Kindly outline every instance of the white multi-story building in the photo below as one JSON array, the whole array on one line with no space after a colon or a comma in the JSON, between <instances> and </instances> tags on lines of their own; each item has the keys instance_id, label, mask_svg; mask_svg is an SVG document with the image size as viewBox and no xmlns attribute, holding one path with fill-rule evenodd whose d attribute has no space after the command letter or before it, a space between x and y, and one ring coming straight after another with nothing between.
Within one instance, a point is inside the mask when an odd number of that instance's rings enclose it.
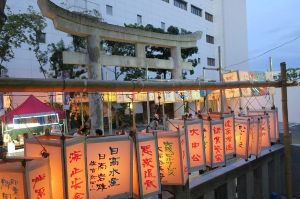
<instances>
[{"instance_id":1,"label":"white multi-story building","mask_svg":"<svg viewBox=\"0 0 300 199\"><path fill-rule=\"evenodd\" d=\"M203 67L216 67L219 65L218 54L218 46L221 46L222 62L224 68L231 69L247 69L247 63L235 66L236 68L227 67L248 58L246 0L182 0L133 0L129 1L123 0L68 0L64 1L58 0L52 0L57 4L68 9L77 11L96 10L100 13L105 22L122 26L125 24L133 24L135 23L144 25L151 24L156 27L166 30L171 25L178 27L180 31L203 31L202 37L198 42L199 53L193 57L201 61L195 69L195 75L188 77L194 79L200 76ZM38 64L33 55L26 47L16 50L16 59L7 64L9 77L43 77L42 73L40 73ZM46 43L56 42L62 39L68 44L71 39L67 34L55 30L51 21L47 19L48 25L46 29ZM25 11L29 5L33 6L37 11L39 9L35 0L20 1L16 0L9 0L8 5L15 11Z\"/></svg>"},{"instance_id":2,"label":"white multi-story building","mask_svg":"<svg viewBox=\"0 0 300 199\"><path fill-rule=\"evenodd\" d=\"M112 24L120 25L137 23L143 25L151 24L156 27L166 30L170 25L178 27L180 31L203 31L202 37L197 44L199 53L193 56L200 63L196 66L194 75L187 77L192 80L201 77L203 67L219 67L218 52L218 47L221 47L222 66L227 69L248 69L247 63L235 66L235 68L227 67L248 58L247 28L246 0L167 0L100 0L51 0L56 4L73 11L85 12L90 10L97 10L101 15L103 21ZM43 74L39 71L39 65L34 56L33 52L29 51L25 45L20 48L15 50L16 58L6 64L9 77L16 77L43 78ZM46 43L40 46L45 49L49 43L56 42L63 39L67 45L71 43L71 37L66 34L56 30L51 21L47 18L46 37ZM6 3L15 12L19 11L24 12L28 6L32 6L35 10L39 11L36 0L29 0L23 1L15 0L11 0ZM207 79L219 79L218 72L210 72L205 75ZM104 67L103 70L110 78L110 71Z\"/></svg>"}]
</instances>

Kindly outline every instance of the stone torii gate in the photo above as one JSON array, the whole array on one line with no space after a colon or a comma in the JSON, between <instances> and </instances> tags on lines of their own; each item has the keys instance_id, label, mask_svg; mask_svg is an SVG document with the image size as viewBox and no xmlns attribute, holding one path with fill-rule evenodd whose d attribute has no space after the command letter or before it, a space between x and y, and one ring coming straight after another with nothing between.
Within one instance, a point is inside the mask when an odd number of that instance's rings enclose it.
<instances>
[{"instance_id":1,"label":"stone torii gate","mask_svg":"<svg viewBox=\"0 0 300 199\"><path fill-rule=\"evenodd\" d=\"M84 15L79 13L71 12L58 6L49 0L38 0L38 4L43 15L53 20L55 28L61 31L71 34L87 38L87 44L88 54L69 52L64 52L63 57L65 64L71 64L88 65L88 75L89 79L102 80L102 76L101 69L102 65L126 67L151 68L156 69L167 69L172 71L172 77L175 79L182 79L182 70L190 70L193 68L191 63L185 62L182 60L181 53L181 49L196 47L197 45L197 41L203 36L201 31L185 35L174 35L152 32L109 24L102 22L95 18ZM100 40L106 40L122 42L134 44L135 46L136 57L106 55L100 51ZM103 103L101 102L99 93L89 94L89 112L91 120L91 133L94 133L95 129L99 128L103 129ZM145 51L145 46L153 46L171 48L171 56L169 60L156 59L146 58ZM178 109L181 104L175 103L174 106L174 110ZM183 113L178 111L176 117Z\"/></svg>"}]
</instances>

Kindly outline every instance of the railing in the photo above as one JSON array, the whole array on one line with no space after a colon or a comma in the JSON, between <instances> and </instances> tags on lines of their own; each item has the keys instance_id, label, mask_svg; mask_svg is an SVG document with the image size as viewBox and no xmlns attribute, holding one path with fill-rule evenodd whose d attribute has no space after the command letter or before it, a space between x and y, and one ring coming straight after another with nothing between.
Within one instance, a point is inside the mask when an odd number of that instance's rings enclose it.
<instances>
[{"instance_id":1,"label":"railing","mask_svg":"<svg viewBox=\"0 0 300 199\"><path fill-rule=\"evenodd\" d=\"M280 144L273 145L269 150L263 151L261 155L257 158L253 156L246 161L241 159L230 164L224 167L213 170L201 175L196 174L192 174L189 183L184 187L164 186L162 190L166 190L176 198L211 199L230 199L234 198L251 199L253 198L268 199L273 195L275 197L285 195L284 176L284 147ZM163 198L167 198L166 194L163 194Z\"/></svg>"}]
</instances>

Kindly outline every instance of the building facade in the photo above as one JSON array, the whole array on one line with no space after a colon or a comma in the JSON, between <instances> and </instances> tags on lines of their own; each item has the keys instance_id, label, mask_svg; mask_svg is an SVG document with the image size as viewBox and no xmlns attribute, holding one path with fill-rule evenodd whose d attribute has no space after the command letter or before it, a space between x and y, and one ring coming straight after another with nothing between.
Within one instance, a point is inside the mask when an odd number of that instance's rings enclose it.
<instances>
[{"instance_id":1,"label":"building facade","mask_svg":"<svg viewBox=\"0 0 300 199\"><path fill-rule=\"evenodd\" d=\"M246 0L224 0L220 1L214 0L189 0L185 1L181 0L133 0L129 1L121 0L68 0L64 1L58 0L53 0L54 3L70 10L80 12L92 11L96 10L101 16L104 22L117 25L132 24L136 23L143 25L151 24L156 27L166 30L170 25L178 27L181 32L188 31L194 32L199 31L203 32L202 38L198 42L198 53L192 57L197 59L199 63L196 67L194 75L187 77L190 79L195 79L201 76L203 67L219 67L218 50L218 46L221 46L222 66L226 69L248 69L247 63L239 65L231 66L248 58L247 25ZM22 48L16 50L16 58L9 63L6 63L8 69L8 75L12 77L38 77L42 79L43 75L39 70L39 66L34 57L34 54L23 45ZM71 41L71 37L64 33L55 30L51 21L47 20L48 25L46 29L46 43L40 46L46 48L48 43L57 42L61 39L68 45ZM35 0L22 1L22 4L17 0L10 0L7 5L15 12L19 11L25 11L28 6L33 6L34 9L39 10ZM209 79L218 79L218 72L211 72L205 76Z\"/></svg>"}]
</instances>

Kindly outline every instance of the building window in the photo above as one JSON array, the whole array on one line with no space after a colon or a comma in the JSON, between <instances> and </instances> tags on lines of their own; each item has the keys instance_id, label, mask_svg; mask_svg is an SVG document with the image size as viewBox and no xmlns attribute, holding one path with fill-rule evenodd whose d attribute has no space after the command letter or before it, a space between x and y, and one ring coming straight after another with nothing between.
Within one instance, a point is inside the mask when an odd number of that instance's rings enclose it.
<instances>
[{"instance_id":1,"label":"building window","mask_svg":"<svg viewBox=\"0 0 300 199\"><path fill-rule=\"evenodd\" d=\"M109 5L106 5L106 14L112 16L113 14L113 7Z\"/></svg>"},{"instance_id":2,"label":"building window","mask_svg":"<svg viewBox=\"0 0 300 199\"><path fill-rule=\"evenodd\" d=\"M213 22L213 15L207 12L205 12L205 19L211 22Z\"/></svg>"},{"instance_id":3,"label":"building window","mask_svg":"<svg viewBox=\"0 0 300 199\"><path fill-rule=\"evenodd\" d=\"M206 35L206 42L212 44L214 44L214 37L209 35Z\"/></svg>"},{"instance_id":4,"label":"building window","mask_svg":"<svg viewBox=\"0 0 300 199\"><path fill-rule=\"evenodd\" d=\"M169 3L169 0L161 0L168 3Z\"/></svg>"},{"instance_id":5,"label":"building window","mask_svg":"<svg viewBox=\"0 0 300 199\"><path fill-rule=\"evenodd\" d=\"M164 30L165 30L165 23L163 22L161 22L161 29Z\"/></svg>"},{"instance_id":6,"label":"building window","mask_svg":"<svg viewBox=\"0 0 300 199\"><path fill-rule=\"evenodd\" d=\"M174 6L175 6L184 10L187 10L187 3L185 1L179 0L174 0Z\"/></svg>"},{"instance_id":7,"label":"building window","mask_svg":"<svg viewBox=\"0 0 300 199\"><path fill-rule=\"evenodd\" d=\"M137 15L137 23L138 25L142 25L142 16L141 15Z\"/></svg>"},{"instance_id":8,"label":"building window","mask_svg":"<svg viewBox=\"0 0 300 199\"><path fill-rule=\"evenodd\" d=\"M191 13L192 13L201 17L202 15L202 9L199 8L193 5L191 5Z\"/></svg>"},{"instance_id":9,"label":"building window","mask_svg":"<svg viewBox=\"0 0 300 199\"><path fill-rule=\"evenodd\" d=\"M215 59L213 58L207 58L207 65L210 66L215 66Z\"/></svg>"}]
</instances>

